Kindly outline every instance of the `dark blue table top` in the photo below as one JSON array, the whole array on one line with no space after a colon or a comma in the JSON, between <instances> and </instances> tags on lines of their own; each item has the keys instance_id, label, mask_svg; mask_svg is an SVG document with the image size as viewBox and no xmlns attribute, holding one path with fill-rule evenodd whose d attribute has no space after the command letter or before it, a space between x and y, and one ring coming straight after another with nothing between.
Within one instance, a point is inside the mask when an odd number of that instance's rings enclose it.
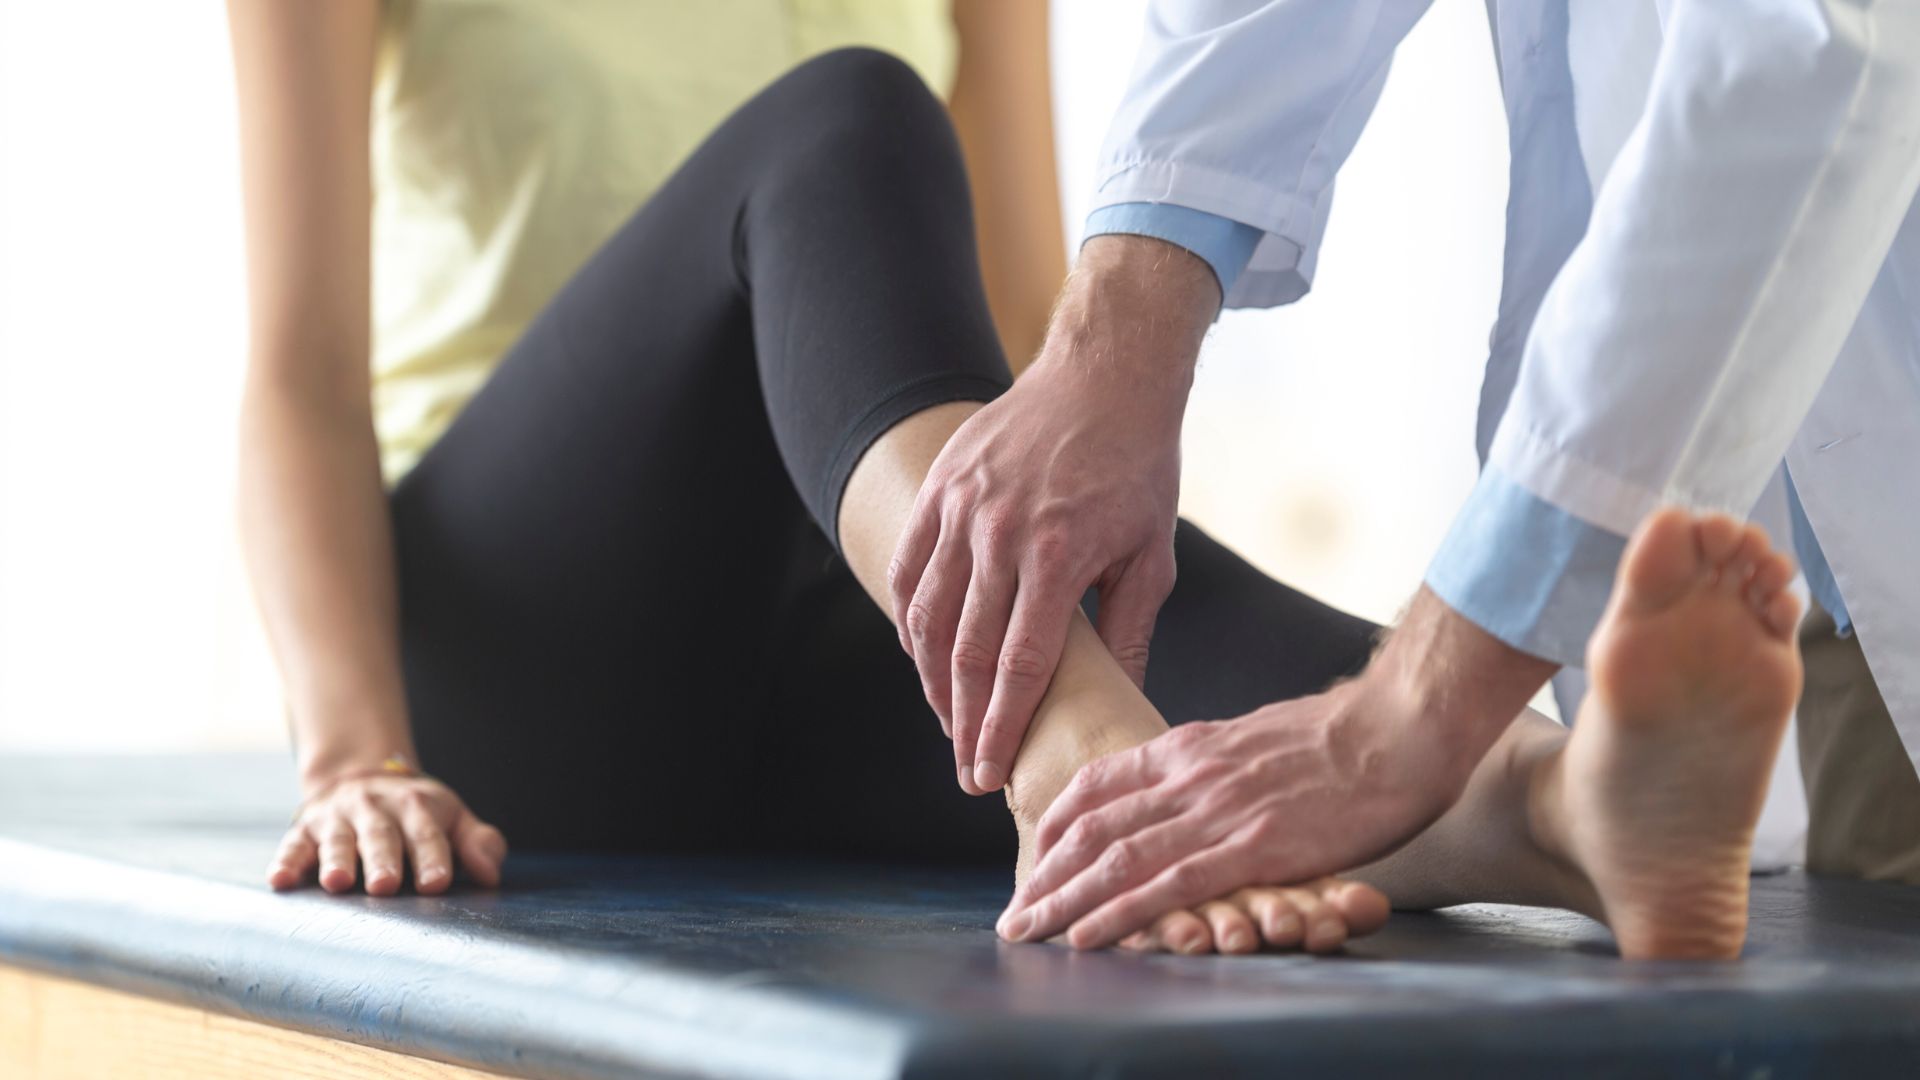
<instances>
[{"instance_id":1,"label":"dark blue table top","mask_svg":"<svg viewBox=\"0 0 1920 1080\"><path fill-rule=\"evenodd\" d=\"M287 763L267 758L36 759L0 759L0 960L396 1050L510 1072L570 1076L680 1075L794 1077L993 1075L1684 1075L1715 1076L1920 1075L1920 889L1781 876L1757 879L1747 960L1737 964L1629 964L1616 959L1604 930L1580 916L1495 905L1395 917L1387 930L1335 957L1190 958L1097 953L998 943L990 928L1009 887L1005 874L739 861L515 855L502 891L384 899L271 894L259 881L292 798Z\"/></svg>"}]
</instances>

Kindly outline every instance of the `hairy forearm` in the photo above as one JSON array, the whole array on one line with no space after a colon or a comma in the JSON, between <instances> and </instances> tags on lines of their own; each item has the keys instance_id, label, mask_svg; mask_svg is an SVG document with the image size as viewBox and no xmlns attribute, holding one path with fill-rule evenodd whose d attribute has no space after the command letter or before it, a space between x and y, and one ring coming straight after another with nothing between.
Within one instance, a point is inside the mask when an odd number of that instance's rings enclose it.
<instances>
[{"instance_id":1,"label":"hairy forearm","mask_svg":"<svg viewBox=\"0 0 1920 1080\"><path fill-rule=\"evenodd\" d=\"M305 786L312 787L345 770L368 767L393 754L413 756L397 644L397 601L390 529L371 420L364 406L325 404L330 398L256 374L248 383L241 415L240 531L254 591L282 678Z\"/></svg>"},{"instance_id":2,"label":"hairy forearm","mask_svg":"<svg viewBox=\"0 0 1920 1080\"><path fill-rule=\"evenodd\" d=\"M1175 245L1148 237L1112 233L1093 238L1084 247L1057 306L1040 363L1134 397L1145 408L1178 413L1184 410L1202 343L1222 300L1217 281L1203 259Z\"/></svg>"},{"instance_id":3,"label":"hairy forearm","mask_svg":"<svg viewBox=\"0 0 1920 1080\"><path fill-rule=\"evenodd\" d=\"M1422 585L1401 622L1391 631L1361 680L1371 692L1386 695L1391 705L1385 711L1411 725L1405 737L1428 746L1432 755L1422 764L1454 782L1456 796L1477 764L1559 665L1512 648L1451 609L1436 595Z\"/></svg>"}]
</instances>

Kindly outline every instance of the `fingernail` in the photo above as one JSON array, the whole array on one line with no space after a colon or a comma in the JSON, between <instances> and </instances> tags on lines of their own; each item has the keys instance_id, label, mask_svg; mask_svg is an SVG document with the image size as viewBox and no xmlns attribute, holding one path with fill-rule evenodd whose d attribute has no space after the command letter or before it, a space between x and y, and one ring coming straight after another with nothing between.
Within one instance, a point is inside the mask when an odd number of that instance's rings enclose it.
<instances>
[{"instance_id":1,"label":"fingernail","mask_svg":"<svg viewBox=\"0 0 1920 1080\"><path fill-rule=\"evenodd\" d=\"M1242 932L1236 930L1228 933L1223 939L1223 946L1230 950L1237 950L1245 948L1248 943L1246 935Z\"/></svg>"},{"instance_id":2,"label":"fingernail","mask_svg":"<svg viewBox=\"0 0 1920 1080\"><path fill-rule=\"evenodd\" d=\"M1032 913L1025 913L1013 919L1008 928L1009 932L1005 935L1008 940L1017 942L1024 941L1033 927L1034 919Z\"/></svg>"},{"instance_id":3,"label":"fingernail","mask_svg":"<svg viewBox=\"0 0 1920 1080\"><path fill-rule=\"evenodd\" d=\"M999 787L1002 779L999 767L991 761L980 761L975 764L972 771L975 784L983 791L993 791Z\"/></svg>"},{"instance_id":4,"label":"fingernail","mask_svg":"<svg viewBox=\"0 0 1920 1080\"><path fill-rule=\"evenodd\" d=\"M961 766L958 772L959 783L963 790L970 791L975 790L973 778L974 772L972 766Z\"/></svg>"}]
</instances>

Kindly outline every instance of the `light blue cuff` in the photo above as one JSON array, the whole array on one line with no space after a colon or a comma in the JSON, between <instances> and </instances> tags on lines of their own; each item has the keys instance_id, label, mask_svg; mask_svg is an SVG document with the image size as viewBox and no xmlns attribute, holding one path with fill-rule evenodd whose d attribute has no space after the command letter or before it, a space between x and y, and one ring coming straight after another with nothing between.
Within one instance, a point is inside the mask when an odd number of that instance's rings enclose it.
<instances>
[{"instance_id":1,"label":"light blue cuff","mask_svg":"<svg viewBox=\"0 0 1920 1080\"><path fill-rule=\"evenodd\" d=\"M1493 466L1486 467L1427 571L1426 585L1456 611L1514 648L1567 666L1581 666L1588 639L1604 611L1626 542L1625 538L1584 521L1526 491Z\"/></svg>"},{"instance_id":2,"label":"light blue cuff","mask_svg":"<svg viewBox=\"0 0 1920 1080\"><path fill-rule=\"evenodd\" d=\"M1852 624L1834 574L1814 533L1810 522L1801 503L1789 470L1786 482L1786 489L1793 543L1812 598L1834 619L1838 636L1844 638L1852 635Z\"/></svg>"},{"instance_id":3,"label":"light blue cuff","mask_svg":"<svg viewBox=\"0 0 1920 1080\"><path fill-rule=\"evenodd\" d=\"M1086 221L1085 238L1113 233L1149 236L1173 243L1197 255L1211 267L1220 285L1223 300L1249 263L1264 234L1259 228L1206 212L1166 203L1134 202L1104 206L1092 212Z\"/></svg>"}]
</instances>

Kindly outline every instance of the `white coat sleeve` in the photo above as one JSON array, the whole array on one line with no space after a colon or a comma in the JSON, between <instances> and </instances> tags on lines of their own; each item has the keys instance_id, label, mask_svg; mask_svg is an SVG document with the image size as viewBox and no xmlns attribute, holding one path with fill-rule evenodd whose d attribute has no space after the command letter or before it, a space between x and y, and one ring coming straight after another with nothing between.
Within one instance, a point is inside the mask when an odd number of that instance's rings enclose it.
<instances>
[{"instance_id":1,"label":"white coat sleeve","mask_svg":"<svg viewBox=\"0 0 1920 1080\"><path fill-rule=\"evenodd\" d=\"M1494 440L1488 470L1586 522L1623 535L1662 502L1746 514L1760 496L1838 355L1920 184L1920 4L1910 0L1680 0L1670 19L1644 113L1597 195L1590 228L1549 290L1531 334L1513 400Z\"/></svg>"},{"instance_id":2,"label":"white coat sleeve","mask_svg":"<svg viewBox=\"0 0 1920 1080\"><path fill-rule=\"evenodd\" d=\"M1171 204L1258 228L1264 234L1244 271L1232 283L1225 306L1269 306L1291 302L1307 292L1328 212L1334 175L1350 153L1382 90L1393 50L1429 6L1431 0L1153 0L1132 77L1101 152L1091 209L1130 203Z\"/></svg>"}]
</instances>

